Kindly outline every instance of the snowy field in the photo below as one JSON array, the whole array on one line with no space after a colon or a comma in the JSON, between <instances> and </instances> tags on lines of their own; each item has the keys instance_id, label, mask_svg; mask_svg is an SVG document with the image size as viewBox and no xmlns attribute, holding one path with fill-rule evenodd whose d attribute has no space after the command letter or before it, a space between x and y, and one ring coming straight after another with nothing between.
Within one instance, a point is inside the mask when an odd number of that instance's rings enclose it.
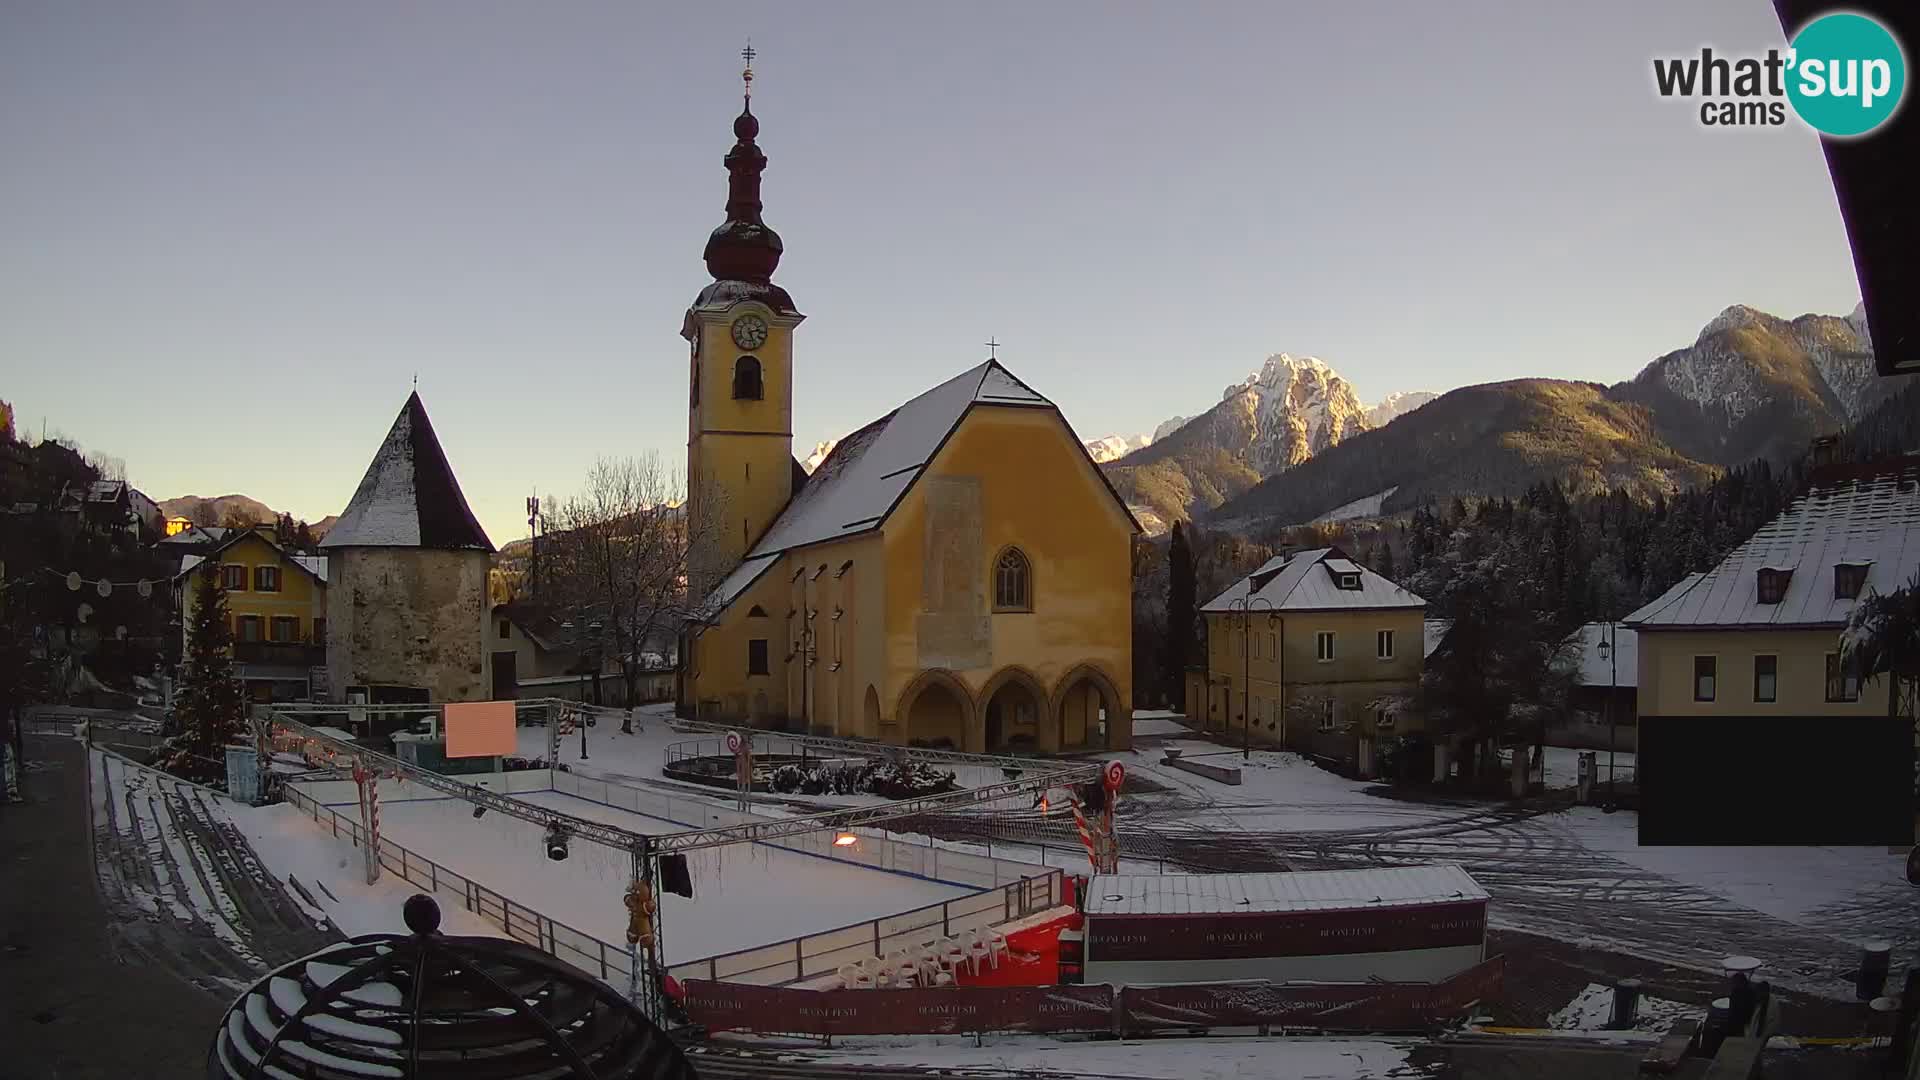
<instances>
[{"instance_id":1,"label":"snowy field","mask_svg":"<svg viewBox=\"0 0 1920 1080\"><path fill-rule=\"evenodd\" d=\"M1549 746L1544 748L1545 766L1545 786L1549 788L1564 788L1578 786L1578 760L1580 753L1595 753L1596 781L1603 784L1607 781L1609 765L1609 752L1605 749L1589 750L1566 747ZM1630 782L1634 777L1636 760L1633 751L1617 750L1613 754L1613 761L1621 782ZM1499 757L1504 766L1511 767L1511 752L1500 752ZM1527 753L1531 756L1532 750L1529 746Z\"/></svg>"},{"instance_id":2,"label":"snowy field","mask_svg":"<svg viewBox=\"0 0 1920 1080\"><path fill-rule=\"evenodd\" d=\"M676 964L862 922L972 894L967 888L847 864L754 843L695 852L688 856L696 897L662 896L662 939L666 962ZM476 820L463 800L437 799L381 803L381 823L384 836L563 924L612 944L623 942L627 916L621 899L631 876L631 856L578 838L572 841L569 858L557 863L546 858L542 828L495 813ZM539 792L515 798L635 832L653 834L681 830L681 826L554 792Z\"/></svg>"},{"instance_id":3,"label":"snowy field","mask_svg":"<svg viewBox=\"0 0 1920 1080\"><path fill-rule=\"evenodd\" d=\"M222 800L221 813L242 833L264 866L280 882L296 879L318 905L316 911L295 888L289 894L312 916L328 919L346 935L409 932L402 915L405 899L423 890L386 870L372 887L365 883L365 862L361 850L345 837L336 838L291 804L252 807ZM441 931L452 935L505 936L499 928L440 895Z\"/></svg>"},{"instance_id":4,"label":"snowy field","mask_svg":"<svg viewBox=\"0 0 1920 1080\"><path fill-rule=\"evenodd\" d=\"M1191 739L1172 739L1151 748L1113 755L1133 774L1171 790L1176 795L1169 807L1188 817L1240 831L1316 832L1397 827L1446 821L1473 815L1471 808L1431 806L1382 798L1365 793L1375 782L1350 780L1327 771L1295 752L1255 749L1249 758L1215 743ZM1242 784L1236 787L1164 765L1166 749L1179 749L1187 757L1204 763L1242 769ZM1168 804L1168 796L1157 794L1140 798L1156 803Z\"/></svg>"},{"instance_id":5,"label":"snowy field","mask_svg":"<svg viewBox=\"0 0 1920 1080\"><path fill-rule=\"evenodd\" d=\"M779 1053L781 1061L830 1063L834 1065L923 1067L947 1074L1014 1076L1045 1075L1184 1080L1229 1080L1284 1077L1290 1080L1373 1080L1431 1075L1408 1061L1408 1046L1382 1040L1229 1038L1099 1041L1040 1038L1032 1036L987 1036L978 1047L972 1037L953 1036L877 1037L837 1037L831 1051Z\"/></svg>"}]
</instances>

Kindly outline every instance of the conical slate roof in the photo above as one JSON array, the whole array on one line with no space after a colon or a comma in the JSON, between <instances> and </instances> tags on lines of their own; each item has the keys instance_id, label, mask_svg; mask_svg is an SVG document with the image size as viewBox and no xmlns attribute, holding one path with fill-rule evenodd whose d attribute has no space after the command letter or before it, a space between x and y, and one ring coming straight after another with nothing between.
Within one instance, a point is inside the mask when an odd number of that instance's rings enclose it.
<instances>
[{"instance_id":1,"label":"conical slate roof","mask_svg":"<svg viewBox=\"0 0 1920 1080\"><path fill-rule=\"evenodd\" d=\"M437 439L417 391L410 396L376 454L347 508L319 545L325 549L365 546L382 547L415 547L453 550L474 549L492 552L494 548L468 506Z\"/></svg>"}]
</instances>

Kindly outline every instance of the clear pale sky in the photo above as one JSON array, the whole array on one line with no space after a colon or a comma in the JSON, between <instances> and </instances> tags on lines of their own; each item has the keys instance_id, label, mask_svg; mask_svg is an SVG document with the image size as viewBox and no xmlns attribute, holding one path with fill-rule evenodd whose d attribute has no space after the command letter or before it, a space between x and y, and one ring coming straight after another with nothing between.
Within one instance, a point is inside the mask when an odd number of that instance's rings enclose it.
<instances>
[{"instance_id":1,"label":"clear pale sky","mask_svg":"<svg viewBox=\"0 0 1920 1080\"><path fill-rule=\"evenodd\" d=\"M1171 414L1197 414L1271 352L1319 355L1352 380L1364 398L1529 375L1619 381L1738 301L1782 315L1852 310L1859 290L1817 139L1803 127L1703 130L1691 106L1655 98L1652 56L1764 48L1784 39L1767 0L1606 3L853 3L681 5L460 0L294 4L10 0L0 11L0 387L20 418L127 461L131 480L154 497L242 492L311 520L342 509L418 373L420 390L469 500L497 544L524 535L524 495L573 489L595 456L662 452L679 468L686 438L682 311L707 280L699 253L721 214L742 43L753 36L767 219L787 241L779 280L809 316L797 341L796 450L842 434L982 358L991 334L1011 370L1060 404L1083 438L1148 430Z\"/></svg>"}]
</instances>

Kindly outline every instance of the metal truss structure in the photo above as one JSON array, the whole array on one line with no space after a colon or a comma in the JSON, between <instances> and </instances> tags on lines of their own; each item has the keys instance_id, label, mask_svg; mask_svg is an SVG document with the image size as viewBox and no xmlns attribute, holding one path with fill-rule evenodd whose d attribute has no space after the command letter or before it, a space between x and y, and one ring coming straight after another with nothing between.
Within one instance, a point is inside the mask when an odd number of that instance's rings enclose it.
<instances>
[{"instance_id":1,"label":"metal truss structure","mask_svg":"<svg viewBox=\"0 0 1920 1080\"><path fill-rule=\"evenodd\" d=\"M1037 797L1050 789L1099 781L1102 765L1090 762L1058 762L948 754L944 760L975 765L1014 762L1029 775L1002 783L927 796L800 817L769 819L712 829L696 829L664 834L641 834L531 804L421 768L384 753L319 730L295 716L315 717L341 713L341 706L324 706L295 709L274 708L265 718L267 738L283 732L320 745L336 756L361 758L371 766L467 802L546 828L558 823L572 835L611 847L647 855L698 850L748 842L766 842L822 830L842 831L917 814L945 811L1027 795ZM428 712L434 705L354 707L402 713ZM825 743L848 745L846 740L821 740Z\"/></svg>"}]
</instances>

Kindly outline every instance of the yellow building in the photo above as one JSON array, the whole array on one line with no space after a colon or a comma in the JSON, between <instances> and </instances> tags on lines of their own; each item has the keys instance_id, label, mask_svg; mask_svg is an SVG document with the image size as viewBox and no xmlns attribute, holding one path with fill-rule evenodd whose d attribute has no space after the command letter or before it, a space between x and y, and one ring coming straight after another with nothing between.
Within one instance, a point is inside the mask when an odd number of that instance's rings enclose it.
<instances>
[{"instance_id":1,"label":"yellow building","mask_svg":"<svg viewBox=\"0 0 1920 1080\"><path fill-rule=\"evenodd\" d=\"M1642 844L1910 844L1915 836L1913 760L1920 752L1919 689L1910 684L1891 702L1892 680L1884 673L1865 679L1841 648L1855 608L1868 597L1895 593L1920 576L1920 456L1888 463L1820 468L1795 502L1710 570L1689 576L1621 623L1637 632L1638 786Z\"/></svg>"},{"instance_id":2,"label":"yellow building","mask_svg":"<svg viewBox=\"0 0 1920 1080\"><path fill-rule=\"evenodd\" d=\"M1423 599L1352 561L1339 548L1322 548L1275 557L1200 608L1208 629L1205 672L1188 672L1185 710L1194 723L1234 741L1245 739L1289 748L1335 760L1363 775L1372 775L1378 742L1421 728L1419 717L1409 706L1420 681L1427 649Z\"/></svg>"},{"instance_id":3,"label":"yellow building","mask_svg":"<svg viewBox=\"0 0 1920 1080\"><path fill-rule=\"evenodd\" d=\"M772 277L783 247L761 218L758 122L748 109L735 121L727 220L709 239L704 258L713 279L687 312L681 332L690 344L689 448L690 593L706 599L682 649L680 708L700 716L910 744L1047 752L1131 743L1131 544L1139 528L1056 407L992 359L963 372L849 435L809 477L792 456L793 340L803 317Z\"/></svg>"},{"instance_id":4,"label":"yellow building","mask_svg":"<svg viewBox=\"0 0 1920 1080\"><path fill-rule=\"evenodd\" d=\"M324 664L326 634L327 561L324 557L289 553L275 542L273 525L262 525L250 530L236 529L206 555L186 555L174 580L177 608L182 613L183 657L198 598L195 571L206 558L219 564L227 598L236 670L254 701L302 700L309 698L312 669Z\"/></svg>"},{"instance_id":5,"label":"yellow building","mask_svg":"<svg viewBox=\"0 0 1920 1080\"><path fill-rule=\"evenodd\" d=\"M171 537L179 534L194 526L191 520L183 516L175 516L164 519L164 536Z\"/></svg>"}]
</instances>

